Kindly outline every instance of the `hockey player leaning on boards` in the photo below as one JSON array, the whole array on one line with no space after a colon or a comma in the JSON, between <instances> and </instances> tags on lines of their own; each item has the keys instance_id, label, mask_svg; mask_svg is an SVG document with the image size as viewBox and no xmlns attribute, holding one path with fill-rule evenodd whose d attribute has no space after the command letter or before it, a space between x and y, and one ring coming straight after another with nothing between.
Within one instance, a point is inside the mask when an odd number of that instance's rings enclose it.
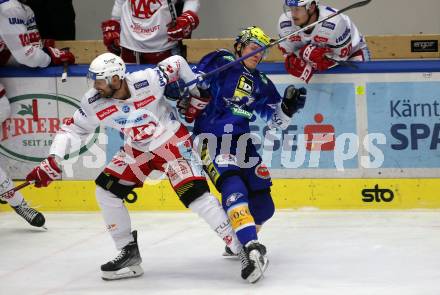
<instances>
[{"instance_id":1,"label":"hockey player leaning on boards","mask_svg":"<svg viewBox=\"0 0 440 295\"><path fill-rule=\"evenodd\" d=\"M258 241L257 232L264 222L271 218L274 212L274 205L270 193L271 181L269 173L250 138L250 122L255 120L255 112L273 128L286 129L294 113L305 106L306 92L304 88L297 89L292 85L288 86L282 98L269 78L256 68L267 52L263 51L221 72L207 77L203 85L213 98L208 103L192 97L186 112L182 111L186 116L187 122L195 119L194 132L203 144L201 156L205 169L216 187L221 194L223 206L231 221L232 226L247 254L246 267L242 269L242 277L252 281L258 280L267 268L266 248ZM270 43L270 38L259 28L254 26L243 30L236 38L234 46L235 54L225 50L215 51L202 58L196 69L201 73L207 73L255 50Z\"/></svg>"},{"instance_id":2,"label":"hockey player leaning on boards","mask_svg":"<svg viewBox=\"0 0 440 295\"><path fill-rule=\"evenodd\" d=\"M335 61L368 61L370 58L368 49L365 40L354 24L347 15L341 14L324 21L305 31L292 36L279 44L279 48L282 52L285 58L285 67L288 73L308 83L312 77L314 73L324 71L335 65ZM337 10L327 6L319 5L319 0L285 0L284 8L285 12L280 16L278 26L278 31L281 38L293 32L328 16Z\"/></svg>"},{"instance_id":3,"label":"hockey player leaning on boards","mask_svg":"<svg viewBox=\"0 0 440 295\"><path fill-rule=\"evenodd\" d=\"M43 214L28 205L23 196L21 192L17 191L18 192L12 192L0 199L7 202L14 210L18 214L22 217L31 225L37 227L43 227L45 223L45 219ZM0 124L4 122L10 115L11 107L8 98L7 98L5 89L0 82ZM11 179L0 166L0 194L3 194L13 189L14 185Z\"/></svg>"},{"instance_id":4,"label":"hockey player leaning on boards","mask_svg":"<svg viewBox=\"0 0 440 295\"><path fill-rule=\"evenodd\" d=\"M25 5L26 0L0 0L0 66L9 65L25 65L31 67L46 67L52 65L61 65L65 63L72 64L75 62L75 58L71 52L64 50L52 47L53 42L42 42L35 20L34 13L29 6Z\"/></svg>"},{"instance_id":5,"label":"hockey player leaning on boards","mask_svg":"<svg viewBox=\"0 0 440 295\"><path fill-rule=\"evenodd\" d=\"M170 0L166 1L134 0L115 0L111 19L102 22L101 26L103 34L103 41L109 52L120 54L123 60L128 63L147 64L156 64L166 58L174 54L183 55L177 42L185 38L190 38L192 31L198 27L199 23L199 19L197 13L200 5L199 0ZM172 16L175 12L174 4L179 1L183 2L183 11L174 21Z\"/></svg>"},{"instance_id":6,"label":"hockey player leaning on boards","mask_svg":"<svg viewBox=\"0 0 440 295\"><path fill-rule=\"evenodd\" d=\"M48 186L52 180L60 179L61 175L60 161L74 141L80 137L94 132L95 128L101 124L118 130L125 135L124 149L116 154L101 174L96 179L96 197L108 229L120 253L116 258L101 266L103 280L111 280L142 275L141 258L138 248L136 231L132 232L129 214L122 200L136 187L141 187L151 172L157 170L166 173L173 188L183 204L204 219L223 241L232 248L235 253L245 253L238 241L227 217L219 202L210 192L202 167L193 161L192 144L188 131L176 118L176 114L163 95L166 84L174 81L180 78L187 82L196 78L185 60L180 56L173 56L159 63L157 67L126 74L126 67L121 58L111 53L105 53L94 59L89 68L89 78L93 83L93 88L87 91L81 102L81 108L74 113L73 117L56 135L50 150L50 155L28 174L27 181L34 181L37 187ZM191 95L200 96L198 88L194 84L190 91Z\"/></svg>"}]
</instances>

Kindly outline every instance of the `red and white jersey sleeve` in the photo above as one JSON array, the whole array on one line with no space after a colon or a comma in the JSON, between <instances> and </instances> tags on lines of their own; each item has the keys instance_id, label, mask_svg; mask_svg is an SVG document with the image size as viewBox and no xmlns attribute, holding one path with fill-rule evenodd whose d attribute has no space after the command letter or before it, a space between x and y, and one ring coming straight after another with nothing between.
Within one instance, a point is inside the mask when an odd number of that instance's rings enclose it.
<instances>
[{"instance_id":1,"label":"red and white jersey sleeve","mask_svg":"<svg viewBox=\"0 0 440 295\"><path fill-rule=\"evenodd\" d=\"M141 151L150 151L156 149L171 138L177 132L181 125L179 121L175 110L166 100L163 96L166 84L179 77L188 82L196 78L186 61L181 56L173 56L161 62L161 66L131 73L125 77L131 96L125 100L121 100L110 98L102 98L95 89L91 89L86 93L81 102L81 108L76 111L72 120L63 126L56 136L50 152L62 158L65 154L71 142L93 132L97 126L102 125L118 130L125 135L125 144Z\"/></svg>"},{"instance_id":2,"label":"red and white jersey sleeve","mask_svg":"<svg viewBox=\"0 0 440 295\"><path fill-rule=\"evenodd\" d=\"M112 12L112 18L120 20L121 26L120 41L122 46L129 49L140 52L158 52L168 50L176 46L177 42L168 40L167 27L172 21L171 14L166 0L115 0ZM199 0L186 0L184 4L184 11L190 10L197 13L199 6ZM176 0L171 0L174 4Z\"/></svg>"},{"instance_id":3,"label":"red and white jersey sleeve","mask_svg":"<svg viewBox=\"0 0 440 295\"><path fill-rule=\"evenodd\" d=\"M298 55L300 49L307 44L312 44L319 47L327 47L333 50L331 57L337 60L349 60L353 59L360 60L369 60L369 56L366 42L355 25L347 15L340 14L315 26L310 34L306 34L305 32L301 32L288 38L288 39L280 43L279 47L285 56L291 53ZM279 36L283 37L301 28L294 24L290 14L283 13L279 19L278 28ZM333 8L325 6L319 6L319 20L320 20L335 12Z\"/></svg>"},{"instance_id":4,"label":"red and white jersey sleeve","mask_svg":"<svg viewBox=\"0 0 440 295\"><path fill-rule=\"evenodd\" d=\"M42 49L41 38L36 23L34 14L30 7L21 3L16 0L0 0L0 56L3 52L3 56L8 49L13 57L8 60L2 60L0 65L9 64L7 65L22 64L31 67L47 67L50 63L51 59Z\"/></svg>"}]
</instances>

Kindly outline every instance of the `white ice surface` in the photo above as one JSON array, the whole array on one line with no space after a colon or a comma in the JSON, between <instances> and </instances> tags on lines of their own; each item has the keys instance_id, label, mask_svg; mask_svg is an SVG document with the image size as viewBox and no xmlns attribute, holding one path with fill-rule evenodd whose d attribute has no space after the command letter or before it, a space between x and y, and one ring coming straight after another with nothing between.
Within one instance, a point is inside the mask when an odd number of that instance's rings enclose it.
<instances>
[{"instance_id":1,"label":"white ice surface","mask_svg":"<svg viewBox=\"0 0 440 295\"><path fill-rule=\"evenodd\" d=\"M283 211L277 213L265 226L259 238L267 246L270 262L265 278L253 286L240 279L240 265L238 260L226 259L221 256L223 244L198 217L191 213L161 212L131 213L133 226L139 233L139 243L145 274L139 278L108 282L100 279L100 265L116 256L117 252L109 235L104 229L103 222L99 213L46 213L48 231L33 229L13 213L0 213L0 295L69 294L144 294L196 294L211 295L215 294L248 295L290 294L303 295L315 294L332 295L380 294L389 295L440 295L440 211L351 212L327 211Z\"/></svg>"}]
</instances>

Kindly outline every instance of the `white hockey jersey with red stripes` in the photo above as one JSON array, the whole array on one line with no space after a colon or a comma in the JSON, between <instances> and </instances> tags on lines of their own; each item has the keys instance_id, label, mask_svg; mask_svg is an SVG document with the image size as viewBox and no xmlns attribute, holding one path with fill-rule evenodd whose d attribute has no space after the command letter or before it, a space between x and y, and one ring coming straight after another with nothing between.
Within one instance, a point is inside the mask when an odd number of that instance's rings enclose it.
<instances>
[{"instance_id":1,"label":"white hockey jersey with red stripes","mask_svg":"<svg viewBox=\"0 0 440 295\"><path fill-rule=\"evenodd\" d=\"M174 135L181 125L174 109L166 100L163 94L167 83L181 77L186 83L196 78L186 61L181 56L173 56L158 64L167 69L163 71L157 67L134 72L126 75L125 79L128 85L131 97L125 100L101 97L97 90L93 88L87 91L81 102L81 108L76 111L71 121L65 124L57 134L51 147L50 153L62 157L70 151L65 150L71 145L69 141L76 140L80 137L93 133L97 126L102 125L115 129L123 133L125 137L124 143L140 151L152 151L167 141Z\"/></svg>"},{"instance_id":2,"label":"white hockey jersey with red stripes","mask_svg":"<svg viewBox=\"0 0 440 295\"><path fill-rule=\"evenodd\" d=\"M330 47L333 51L331 57L337 60L357 60L362 61L369 60L369 54L365 40L349 17L343 14L340 14L315 26L310 34L301 32L288 38L279 44L279 47L285 56L291 53L298 55L301 48L309 43L320 47ZM278 28L279 37L281 38L301 28L294 24L291 14L288 12L281 15L279 19ZM337 11L330 7L319 5L319 16L318 21Z\"/></svg>"},{"instance_id":3,"label":"white hockey jersey with red stripes","mask_svg":"<svg viewBox=\"0 0 440 295\"><path fill-rule=\"evenodd\" d=\"M171 49L177 45L177 41L168 41L167 27L172 21L172 19L167 0L115 0L112 12L112 18L120 20L121 26L120 40L121 46L139 52L159 52ZM183 11L190 10L197 13L200 5L198 0L185 0ZM173 4L177 0L171 0Z\"/></svg>"},{"instance_id":4,"label":"white hockey jersey with red stripes","mask_svg":"<svg viewBox=\"0 0 440 295\"><path fill-rule=\"evenodd\" d=\"M50 64L51 58L42 49L41 39L35 19L34 13L30 7L21 3L16 0L0 0L0 66L5 65L15 65L22 64L31 67L46 67Z\"/></svg>"}]
</instances>

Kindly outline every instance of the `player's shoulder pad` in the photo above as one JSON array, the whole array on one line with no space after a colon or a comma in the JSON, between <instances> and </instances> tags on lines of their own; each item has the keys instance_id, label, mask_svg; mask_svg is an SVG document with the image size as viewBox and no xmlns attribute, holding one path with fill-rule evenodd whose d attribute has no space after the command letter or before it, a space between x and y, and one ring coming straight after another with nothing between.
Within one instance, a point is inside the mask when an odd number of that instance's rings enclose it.
<instances>
[{"instance_id":1,"label":"player's shoulder pad","mask_svg":"<svg viewBox=\"0 0 440 295\"><path fill-rule=\"evenodd\" d=\"M287 15L286 13L282 13L279 18L278 25L278 29L279 31L284 30L288 28L292 28L294 24L293 23L292 18Z\"/></svg>"},{"instance_id":2,"label":"player's shoulder pad","mask_svg":"<svg viewBox=\"0 0 440 295\"><path fill-rule=\"evenodd\" d=\"M136 91L142 88L148 87L150 84L149 80L152 75L155 75L155 72L153 68L146 68L148 69L133 72L128 74L125 78L127 82L127 83L132 84Z\"/></svg>"},{"instance_id":3,"label":"player's shoulder pad","mask_svg":"<svg viewBox=\"0 0 440 295\"><path fill-rule=\"evenodd\" d=\"M0 0L0 14L4 17L8 17L11 24L18 24L22 21L25 26L24 19L26 15L21 3L13 1L7 0Z\"/></svg>"},{"instance_id":4,"label":"player's shoulder pad","mask_svg":"<svg viewBox=\"0 0 440 295\"><path fill-rule=\"evenodd\" d=\"M145 69L144 72L146 76L146 78L148 77L147 81L158 81L160 87L165 87L168 83L168 77L166 73L165 72L164 68L160 66L155 66L157 67Z\"/></svg>"},{"instance_id":5,"label":"player's shoulder pad","mask_svg":"<svg viewBox=\"0 0 440 295\"><path fill-rule=\"evenodd\" d=\"M265 85L269 85L271 81L270 80L265 73L262 72L258 70L256 70L256 75L257 73L259 77L261 82Z\"/></svg>"},{"instance_id":6,"label":"player's shoulder pad","mask_svg":"<svg viewBox=\"0 0 440 295\"><path fill-rule=\"evenodd\" d=\"M226 63L234 61L236 59L234 54L230 51L226 49L219 49L206 55L201 59L197 67L198 69L202 69L213 62L218 62L223 64Z\"/></svg>"},{"instance_id":7,"label":"player's shoulder pad","mask_svg":"<svg viewBox=\"0 0 440 295\"><path fill-rule=\"evenodd\" d=\"M203 61L211 61L218 58L227 59L225 60L231 61L235 60L235 56L232 52L227 49L219 49L206 55L200 60Z\"/></svg>"},{"instance_id":8,"label":"player's shoulder pad","mask_svg":"<svg viewBox=\"0 0 440 295\"><path fill-rule=\"evenodd\" d=\"M344 18L343 20L342 15L337 15L319 24L319 33L326 36L333 36L338 33L337 29L340 23L345 23ZM324 18L336 12L336 10L330 7L326 6L319 6L320 15L320 19Z\"/></svg>"},{"instance_id":9,"label":"player's shoulder pad","mask_svg":"<svg viewBox=\"0 0 440 295\"><path fill-rule=\"evenodd\" d=\"M14 4L13 1L7 0L0 0L0 8L9 7Z\"/></svg>"},{"instance_id":10,"label":"player's shoulder pad","mask_svg":"<svg viewBox=\"0 0 440 295\"><path fill-rule=\"evenodd\" d=\"M338 15L338 19L334 20L333 25L334 23L334 28L331 33L332 34L328 35L328 39L327 43L329 47L334 48L343 47L350 43L352 34L350 22L345 15Z\"/></svg>"}]
</instances>

